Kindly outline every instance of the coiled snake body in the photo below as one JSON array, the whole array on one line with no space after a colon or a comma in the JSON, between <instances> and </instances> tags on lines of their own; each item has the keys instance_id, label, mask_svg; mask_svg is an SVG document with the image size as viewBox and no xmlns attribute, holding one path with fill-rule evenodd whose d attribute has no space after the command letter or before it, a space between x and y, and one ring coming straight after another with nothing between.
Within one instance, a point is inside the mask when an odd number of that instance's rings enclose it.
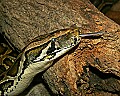
<instances>
[{"instance_id":1,"label":"coiled snake body","mask_svg":"<svg viewBox=\"0 0 120 96\"><path fill-rule=\"evenodd\" d=\"M69 29L64 29L57 31L54 32L49 34L38 36L40 37L35 38L32 42L27 45L19 55L16 60L12 67L9 70L2 74L2 78L0 82L0 94L3 96L7 96L5 95L12 96L16 95L22 92L31 82L34 76L38 73L43 71L49 67L50 66L51 66L53 61L59 57L64 54L77 45L80 41L81 37L92 36L99 36L103 34L103 32L88 33L84 34L80 34L78 28L67 28ZM11 73L13 74L8 74Z\"/></svg>"}]
</instances>

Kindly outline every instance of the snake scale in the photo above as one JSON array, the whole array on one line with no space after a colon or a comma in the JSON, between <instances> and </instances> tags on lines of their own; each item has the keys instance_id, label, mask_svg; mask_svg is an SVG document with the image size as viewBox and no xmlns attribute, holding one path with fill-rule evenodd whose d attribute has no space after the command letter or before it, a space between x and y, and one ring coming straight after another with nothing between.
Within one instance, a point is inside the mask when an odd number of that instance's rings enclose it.
<instances>
[{"instance_id":1,"label":"snake scale","mask_svg":"<svg viewBox=\"0 0 120 96\"><path fill-rule=\"evenodd\" d=\"M48 34L42 35L36 38L26 46L18 56L12 67L8 70L1 74L0 79L0 95L3 96L13 96L17 95L26 89L31 82L34 76L40 72L44 71L45 70L52 65L53 61L67 52L73 48L80 43L82 37L91 36L99 36L103 35L103 32L99 32L91 33L81 34L79 28L68 28L64 29L58 30Z\"/></svg>"}]
</instances>

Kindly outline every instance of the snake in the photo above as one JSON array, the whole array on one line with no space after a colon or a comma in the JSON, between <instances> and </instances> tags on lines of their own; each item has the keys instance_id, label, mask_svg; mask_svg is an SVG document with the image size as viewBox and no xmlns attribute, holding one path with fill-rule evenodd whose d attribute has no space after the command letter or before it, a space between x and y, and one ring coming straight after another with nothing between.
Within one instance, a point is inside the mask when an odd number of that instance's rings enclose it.
<instances>
[{"instance_id":1,"label":"snake","mask_svg":"<svg viewBox=\"0 0 120 96\"><path fill-rule=\"evenodd\" d=\"M32 81L35 75L46 70L51 66L53 65L53 61L61 56L62 56L79 44L81 40L81 38L95 36L100 36L104 34L102 31L89 33L81 34L81 30L80 32L79 28L67 28L65 29L61 29L47 34L41 35L35 38L26 46L25 46L21 52L17 57L17 58L14 63L10 69L4 72L0 75L0 95L3 96L15 96L23 92L28 86Z\"/></svg>"}]
</instances>

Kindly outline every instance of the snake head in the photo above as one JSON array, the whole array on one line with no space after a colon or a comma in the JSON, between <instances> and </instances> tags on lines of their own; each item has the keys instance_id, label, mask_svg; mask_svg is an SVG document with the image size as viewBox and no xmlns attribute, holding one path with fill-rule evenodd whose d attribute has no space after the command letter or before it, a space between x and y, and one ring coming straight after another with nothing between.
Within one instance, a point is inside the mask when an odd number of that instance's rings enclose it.
<instances>
[{"instance_id":1,"label":"snake head","mask_svg":"<svg viewBox=\"0 0 120 96\"><path fill-rule=\"evenodd\" d=\"M72 29L74 30L66 30L68 31L67 34L61 34L59 37L59 35L55 33L55 34L50 40L46 47L42 50L41 54L34 60L34 62L41 61L50 61L55 59L59 57L71 49L75 46L80 42L79 33L80 32L76 29Z\"/></svg>"}]
</instances>

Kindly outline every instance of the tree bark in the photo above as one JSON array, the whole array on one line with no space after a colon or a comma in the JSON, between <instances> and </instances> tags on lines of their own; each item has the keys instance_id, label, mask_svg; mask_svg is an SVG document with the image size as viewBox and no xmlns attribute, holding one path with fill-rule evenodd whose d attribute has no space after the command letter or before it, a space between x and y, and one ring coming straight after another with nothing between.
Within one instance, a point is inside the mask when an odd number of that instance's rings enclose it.
<instances>
[{"instance_id":1,"label":"tree bark","mask_svg":"<svg viewBox=\"0 0 120 96\"><path fill-rule=\"evenodd\" d=\"M109 95L116 96L120 94L120 26L105 16L101 13L87 0L18 0L0 0L0 25L4 34L9 40L18 50L22 50L32 39L40 35L52 32L56 30L65 29L63 28L68 28L72 25L76 24L76 26L81 27L81 32L83 33L100 31L101 30L106 33L100 38L94 38L82 39L80 44L74 48L74 49L57 59L49 69L45 71L42 78L45 86L50 90L47 91L53 95L71 96L98 95L108 96Z\"/></svg>"}]
</instances>

